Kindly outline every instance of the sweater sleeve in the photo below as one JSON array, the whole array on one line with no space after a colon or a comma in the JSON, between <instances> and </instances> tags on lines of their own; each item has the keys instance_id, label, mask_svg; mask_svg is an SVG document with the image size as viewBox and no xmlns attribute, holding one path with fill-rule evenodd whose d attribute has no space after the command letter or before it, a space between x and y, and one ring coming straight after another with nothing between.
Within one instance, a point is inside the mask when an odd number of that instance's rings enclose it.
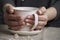
<instances>
[{"instance_id":1,"label":"sweater sleeve","mask_svg":"<svg viewBox=\"0 0 60 40\"><path fill-rule=\"evenodd\" d=\"M4 5L8 3L14 5L14 4L13 0L0 0L0 24L4 24L3 14L4 16L3 11L4 10L2 10Z\"/></svg>"},{"instance_id":2,"label":"sweater sleeve","mask_svg":"<svg viewBox=\"0 0 60 40\"><path fill-rule=\"evenodd\" d=\"M13 0L0 0L0 3L2 6L8 3L14 5L14 4Z\"/></svg>"},{"instance_id":3,"label":"sweater sleeve","mask_svg":"<svg viewBox=\"0 0 60 40\"><path fill-rule=\"evenodd\" d=\"M60 16L60 0L56 1L52 6L52 7L56 8L57 12L57 15L55 19L58 19Z\"/></svg>"}]
</instances>

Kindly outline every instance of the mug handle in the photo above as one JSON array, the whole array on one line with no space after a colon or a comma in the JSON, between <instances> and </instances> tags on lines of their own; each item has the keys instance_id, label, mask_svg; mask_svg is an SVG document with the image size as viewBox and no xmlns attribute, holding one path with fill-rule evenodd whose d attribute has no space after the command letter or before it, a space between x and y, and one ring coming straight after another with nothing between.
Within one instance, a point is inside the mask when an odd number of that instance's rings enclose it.
<instances>
[{"instance_id":1,"label":"mug handle","mask_svg":"<svg viewBox=\"0 0 60 40\"><path fill-rule=\"evenodd\" d=\"M32 28L33 31L37 26L38 24L38 16L35 12L33 15L35 16L34 26Z\"/></svg>"}]
</instances>

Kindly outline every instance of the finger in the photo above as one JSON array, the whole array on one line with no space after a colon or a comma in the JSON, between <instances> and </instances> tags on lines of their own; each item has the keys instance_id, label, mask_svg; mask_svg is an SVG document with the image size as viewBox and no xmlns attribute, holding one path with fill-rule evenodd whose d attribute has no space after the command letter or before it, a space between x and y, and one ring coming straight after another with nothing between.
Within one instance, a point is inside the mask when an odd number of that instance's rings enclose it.
<instances>
[{"instance_id":1,"label":"finger","mask_svg":"<svg viewBox=\"0 0 60 40\"><path fill-rule=\"evenodd\" d=\"M33 25L28 23L26 23L26 26L31 28Z\"/></svg>"},{"instance_id":2,"label":"finger","mask_svg":"<svg viewBox=\"0 0 60 40\"><path fill-rule=\"evenodd\" d=\"M8 14L8 20L16 21L21 20L21 17L19 16L14 15L10 14L9 16Z\"/></svg>"},{"instance_id":3,"label":"finger","mask_svg":"<svg viewBox=\"0 0 60 40\"><path fill-rule=\"evenodd\" d=\"M39 30L41 30L41 26L37 26L34 30L34 31ZM32 27L31 30L32 31L33 31Z\"/></svg>"},{"instance_id":4,"label":"finger","mask_svg":"<svg viewBox=\"0 0 60 40\"><path fill-rule=\"evenodd\" d=\"M25 24L25 22L21 20L22 21L18 21L18 23L20 26L24 26Z\"/></svg>"},{"instance_id":5,"label":"finger","mask_svg":"<svg viewBox=\"0 0 60 40\"><path fill-rule=\"evenodd\" d=\"M14 21L7 21L7 24L10 25L15 26L13 25L17 26L18 24L18 22Z\"/></svg>"},{"instance_id":6,"label":"finger","mask_svg":"<svg viewBox=\"0 0 60 40\"><path fill-rule=\"evenodd\" d=\"M46 16L42 15L40 16L39 14L38 19L40 21L47 21L48 19Z\"/></svg>"},{"instance_id":7,"label":"finger","mask_svg":"<svg viewBox=\"0 0 60 40\"><path fill-rule=\"evenodd\" d=\"M44 26L38 26L34 29L36 30L40 30L44 28Z\"/></svg>"},{"instance_id":8,"label":"finger","mask_svg":"<svg viewBox=\"0 0 60 40\"><path fill-rule=\"evenodd\" d=\"M22 27L20 26L9 26L9 29L14 30L16 31L21 30Z\"/></svg>"},{"instance_id":9,"label":"finger","mask_svg":"<svg viewBox=\"0 0 60 40\"><path fill-rule=\"evenodd\" d=\"M29 17L28 15L26 19L29 19L34 20L34 15L29 15Z\"/></svg>"},{"instance_id":10,"label":"finger","mask_svg":"<svg viewBox=\"0 0 60 40\"><path fill-rule=\"evenodd\" d=\"M24 28L24 26L20 25L8 25L8 28L12 28L17 27Z\"/></svg>"},{"instance_id":11,"label":"finger","mask_svg":"<svg viewBox=\"0 0 60 40\"><path fill-rule=\"evenodd\" d=\"M14 9L12 8L15 8L11 5L10 5L6 7L6 12L10 14L10 13L13 14L14 13Z\"/></svg>"},{"instance_id":12,"label":"finger","mask_svg":"<svg viewBox=\"0 0 60 40\"><path fill-rule=\"evenodd\" d=\"M6 23L7 25L16 26L20 26L25 25L25 23L20 21L21 22L11 21L7 21Z\"/></svg>"},{"instance_id":13,"label":"finger","mask_svg":"<svg viewBox=\"0 0 60 40\"><path fill-rule=\"evenodd\" d=\"M38 15L42 15L43 12L40 10L38 10L37 13Z\"/></svg>"},{"instance_id":14,"label":"finger","mask_svg":"<svg viewBox=\"0 0 60 40\"><path fill-rule=\"evenodd\" d=\"M43 7L39 8L39 10L37 12L38 16L39 15L45 14L43 13L47 10L46 9L45 7Z\"/></svg>"},{"instance_id":15,"label":"finger","mask_svg":"<svg viewBox=\"0 0 60 40\"><path fill-rule=\"evenodd\" d=\"M28 23L32 24L33 25L34 24L34 20L28 19L26 19L25 22Z\"/></svg>"},{"instance_id":16,"label":"finger","mask_svg":"<svg viewBox=\"0 0 60 40\"><path fill-rule=\"evenodd\" d=\"M45 26L47 23L47 21L39 21L38 24L40 26Z\"/></svg>"},{"instance_id":17,"label":"finger","mask_svg":"<svg viewBox=\"0 0 60 40\"><path fill-rule=\"evenodd\" d=\"M20 25L20 26L24 24L20 21L19 23L15 21L7 21L8 26L9 25L16 26Z\"/></svg>"}]
</instances>

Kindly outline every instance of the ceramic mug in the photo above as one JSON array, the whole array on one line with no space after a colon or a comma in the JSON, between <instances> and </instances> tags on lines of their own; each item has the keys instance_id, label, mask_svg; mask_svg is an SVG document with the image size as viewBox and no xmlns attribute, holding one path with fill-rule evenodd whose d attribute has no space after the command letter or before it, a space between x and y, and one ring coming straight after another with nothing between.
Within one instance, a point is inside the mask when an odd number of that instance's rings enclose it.
<instances>
[{"instance_id":1,"label":"ceramic mug","mask_svg":"<svg viewBox=\"0 0 60 40\"><path fill-rule=\"evenodd\" d=\"M38 23L38 16L36 12L37 12L38 8L34 7L16 7L14 9L15 11L15 15L20 16L21 16L22 20L24 21L25 20L27 16L31 15L35 15L34 16L35 21L34 19L34 24L32 28L33 29L35 29L37 27ZM29 31L30 29L31 28L25 25L24 28L21 28L20 31L16 31L10 30L11 32L16 33L24 34L27 33L32 34L30 33L39 32L37 31L31 32Z\"/></svg>"}]
</instances>

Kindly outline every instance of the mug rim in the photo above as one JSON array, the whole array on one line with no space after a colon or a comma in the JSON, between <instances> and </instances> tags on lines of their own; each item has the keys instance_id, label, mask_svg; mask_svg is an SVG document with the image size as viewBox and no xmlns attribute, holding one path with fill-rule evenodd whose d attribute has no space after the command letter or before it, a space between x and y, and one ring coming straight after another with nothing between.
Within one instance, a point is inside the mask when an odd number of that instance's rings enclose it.
<instances>
[{"instance_id":1,"label":"mug rim","mask_svg":"<svg viewBox=\"0 0 60 40\"><path fill-rule=\"evenodd\" d=\"M36 7L15 7L12 9L19 11L29 11L38 10L38 8ZM26 9L23 9L24 8ZM28 9L27 10L27 8L28 8Z\"/></svg>"}]
</instances>

